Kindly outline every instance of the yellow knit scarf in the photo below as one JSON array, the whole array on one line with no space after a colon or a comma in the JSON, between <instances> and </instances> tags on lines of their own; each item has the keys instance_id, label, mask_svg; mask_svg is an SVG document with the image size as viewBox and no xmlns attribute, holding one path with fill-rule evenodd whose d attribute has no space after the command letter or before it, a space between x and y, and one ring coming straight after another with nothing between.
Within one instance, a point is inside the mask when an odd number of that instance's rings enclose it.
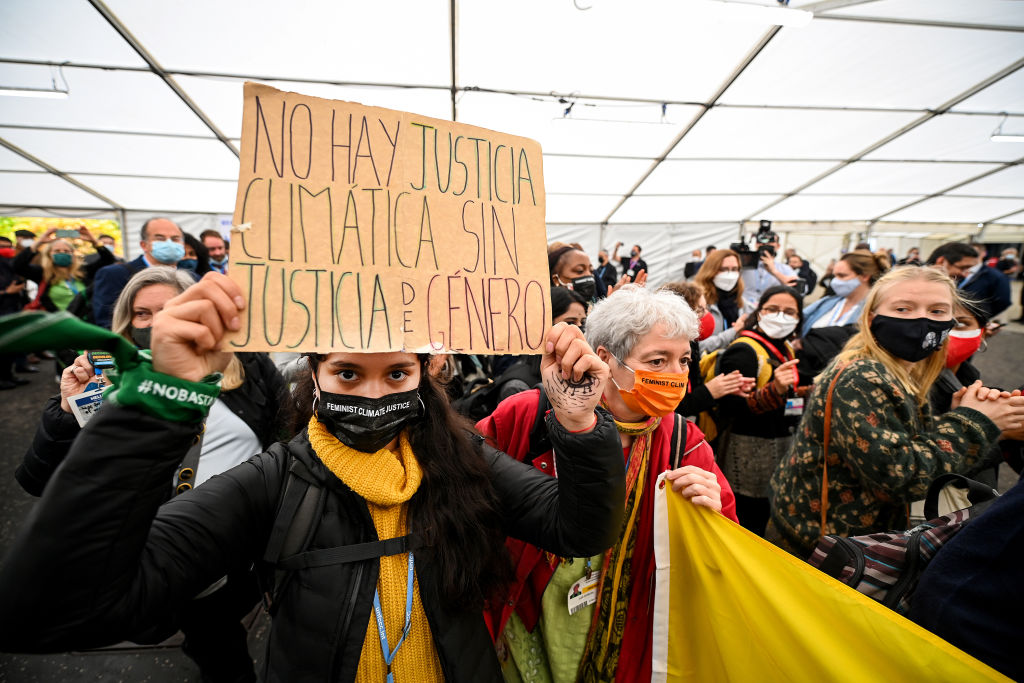
<instances>
[{"instance_id":1,"label":"yellow knit scarf","mask_svg":"<svg viewBox=\"0 0 1024 683\"><path fill-rule=\"evenodd\" d=\"M308 424L308 437L314 451L327 468L358 495L365 499L378 536L381 540L408 534L408 502L418 489L422 478L422 472L405 432L401 434L398 454L385 448L371 454L359 452L339 442L314 415ZM442 669L422 603L417 578L414 582L411 627L408 636L397 652L392 667L396 683L415 681L444 681ZM377 586L390 648L394 648L404 628L408 563L408 553L379 558L380 572ZM356 678L357 682L380 683L386 679L387 670L381 648L375 617L371 609Z\"/></svg>"}]
</instances>

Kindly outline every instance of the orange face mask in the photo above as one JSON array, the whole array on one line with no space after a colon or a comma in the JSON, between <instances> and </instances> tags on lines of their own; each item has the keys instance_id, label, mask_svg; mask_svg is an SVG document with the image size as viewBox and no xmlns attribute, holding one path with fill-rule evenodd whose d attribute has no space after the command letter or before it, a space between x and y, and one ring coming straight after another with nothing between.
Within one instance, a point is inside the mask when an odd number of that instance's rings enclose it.
<instances>
[{"instance_id":1,"label":"orange face mask","mask_svg":"<svg viewBox=\"0 0 1024 683\"><path fill-rule=\"evenodd\" d=\"M616 358L619 364L634 375L634 387L628 391L621 389L612 377L622 399L628 409L653 417L663 417L673 412L687 392L688 368L682 373L655 372L643 370L635 371Z\"/></svg>"}]
</instances>

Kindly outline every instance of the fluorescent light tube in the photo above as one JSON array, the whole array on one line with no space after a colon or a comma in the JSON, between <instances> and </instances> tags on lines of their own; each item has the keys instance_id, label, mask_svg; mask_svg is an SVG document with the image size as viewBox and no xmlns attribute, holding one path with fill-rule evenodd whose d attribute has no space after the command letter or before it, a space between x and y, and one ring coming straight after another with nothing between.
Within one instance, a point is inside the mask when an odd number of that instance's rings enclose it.
<instances>
[{"instance_id":1,"label":"fluorescent light tube","mask_svg":"<svg viewBox=\"0 0 1024 683\"><path fill-rule=\"evenodd\" d=\"M68 96L68 91L29 88L21 88L0 86L0 95L28 97L58 99L66 99Z\"/></svg>"}]
</instances>

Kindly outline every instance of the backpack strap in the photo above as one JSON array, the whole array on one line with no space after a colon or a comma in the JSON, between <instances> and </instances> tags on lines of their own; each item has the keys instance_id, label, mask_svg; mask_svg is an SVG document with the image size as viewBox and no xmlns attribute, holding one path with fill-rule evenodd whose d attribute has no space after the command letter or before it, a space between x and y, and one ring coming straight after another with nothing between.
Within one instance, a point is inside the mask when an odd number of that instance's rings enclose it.
<instances>
[{"instance_id":1,"label":"backpack strap","mask_svg":"<svg viewBox=\"0 0 1024 683\"><path fill-rule=\"evenodd\" d=\"M684 448L688 429L687 420L681 415L673 412L674 418L673 436L670 448L669 460L671 469L678 469L684 454Z\"/></svg>"},{"instance_id":2,"label":"backpack strap","mask_svg":"<svg viewBox=\"0 0 1024 683\"><path fill-rule=\"evenodd\" d=\"M999 496L998 492L986 484L976 481L957 473L946 473L937 477L929 486L924 505L924 514L925 520L931 520L939 517L938 506L938 499L942 489L949 485L954 485L960 488L966 488L968 492L967 497L972 506L991 500Z\"/></svg>"},{"instance_id":3,"label":"backpack strap","mask_svg":"<svg viewBox=\"0 0 1024 683\"><path fill-rule=\"evenodd\" d=\"M307 467L293 456L290 461L285 483L275 519L263 557L264 567L273 570L273 575L261 580L264 607L267 612L273 614L274 604L291 575L290 569L282 567L281 559L297 555L301 551L313 529L316 513L320 506L323 489L309 479Z\"/></svg>"},{"instance_id":4,"label":"backpack strap","mask_svg":"<svg viewBox=\"0 0 1024 683\"><path fill-rule=\"evenodd\" d=\"M300 569L356 562L404 553L414 550L419 545L411 533L400 537L304 552L299 554L286 557L279 560L278 566L288 571Z\"/></svg>"},{"instance_id":5,"label":"backpack strap","mask_svg":"<svg viewBox=\"0 0 1024 683\"><path fill-rule=\"evenodd\" d=\"M825 537L828 505L828 475L827 468L831 436L832 399L837 380L848 365L850 361L844 361L838 368L829 385L826 396L824 416L823 461L823 471L820 501L820 537Z\"/></svg>"}]
</instances>

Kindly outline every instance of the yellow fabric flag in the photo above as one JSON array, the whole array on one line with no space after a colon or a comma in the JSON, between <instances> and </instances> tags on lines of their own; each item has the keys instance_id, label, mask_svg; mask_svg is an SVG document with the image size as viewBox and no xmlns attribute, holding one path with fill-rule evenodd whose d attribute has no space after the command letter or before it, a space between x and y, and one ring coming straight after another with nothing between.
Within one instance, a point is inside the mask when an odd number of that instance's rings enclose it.
<instances>
[{"instance_id":1,"label":"yellow fabric flag","mask_svg":"<svg viewBox=\"0 0 1024 683\"><path fill-rule=\"evenodd\" d=\"M693 505L663 484L663 474L656 489L654 542L656 561L656 590L653 643L653 681L689 682L736 681L778 682L867 681L1010 681L998 672L903 617L710 510Z\"/></svg>"}]
</instances>

